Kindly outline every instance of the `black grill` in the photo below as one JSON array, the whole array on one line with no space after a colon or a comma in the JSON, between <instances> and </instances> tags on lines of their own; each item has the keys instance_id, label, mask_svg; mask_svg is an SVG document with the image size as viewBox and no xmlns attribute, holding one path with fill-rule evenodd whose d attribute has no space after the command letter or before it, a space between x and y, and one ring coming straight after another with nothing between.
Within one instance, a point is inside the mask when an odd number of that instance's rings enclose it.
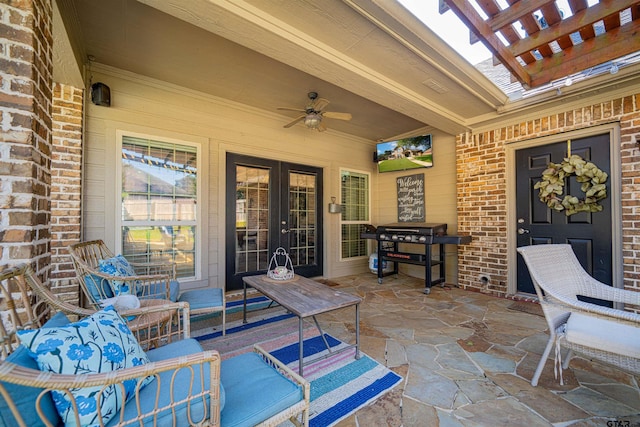
<instances>
[{"instance_id":1,"label":"black grill","mask_svg":"<svg viewBox=\"0 0 640 427\"><path fill-rule=\"evenodd\" d=\"M377 240L382 241L427 244L432 244L434 236L439 235L446 235L447 225L443 224L417 223L395 223L381 226L377 228L376 236Z\"/></svg>"},{"instance_id":2,"label":"black grill","mask_svg":"<svg viewBox=\"0 0 640 427\"><path fill-rule=\"evenodd\" d=\"M398 263L406 263L425 266L425 293L429 295L432 285L445 282L445 261L444 244L457 244L468 243L472 240L470 236L450 236L446 234L447 224L419 223L393 223L377 227L375 237L378 243L378 282L381 283L384 275L383 270L384 261L394 262L394 273L398 273ZM423 253L403 252L398 250L400 243L423 245ZM439 244L439 249L437 258L433 260L431 246L433 244ZM432 279L432 266L439 266L439 277Z\"/></svg>"}]
</instances>

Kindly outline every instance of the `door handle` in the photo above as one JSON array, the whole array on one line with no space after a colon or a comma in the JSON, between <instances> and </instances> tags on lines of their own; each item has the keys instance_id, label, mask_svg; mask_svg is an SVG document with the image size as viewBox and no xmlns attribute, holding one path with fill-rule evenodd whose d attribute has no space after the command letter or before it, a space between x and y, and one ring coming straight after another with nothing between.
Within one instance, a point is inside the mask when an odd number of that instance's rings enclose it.
<instances>
[{"instance_id":1,"label":"door handle","mask_svg":"<svg viewBox=\"0 0 640 427\"><path fill-rule=\"evenodd\" d=\"M522 228L521 226L519 229L518 227L517 233L521 235L526 233L530 233L530 230Z\"/></svg>"},{"instance_id":2,"label":"door handle","mask_svg":"<svg viewBox=\"0 0 640 427\"><path fill-rule=\"evenodd\" d=\"M288 229L284 229L284 227L281 231L281 234L286 234L290 232L290 230Z\"/></svg>"}]
</instances>

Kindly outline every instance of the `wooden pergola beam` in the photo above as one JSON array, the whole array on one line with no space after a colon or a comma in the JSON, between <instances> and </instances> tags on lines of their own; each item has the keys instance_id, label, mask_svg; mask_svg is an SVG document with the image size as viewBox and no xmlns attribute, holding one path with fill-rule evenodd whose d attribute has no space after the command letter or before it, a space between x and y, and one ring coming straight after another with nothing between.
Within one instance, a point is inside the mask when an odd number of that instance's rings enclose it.
<instances>
[{"instance_id":1,"label":"wooden pergola beam","mask_svg":"<svg viewBox=\"0 0 640 427\"><path fill-rule=\"evenodd\" d=\"M472 31L481 39L486 41L487 47L524 86L529 87L531 80L530 76L497 36L488 25L475 10L471 4L465 0L446 0L450 7L467 26Z\"/></svg>"},{"instance_id":2,"label":"wooden pergola beam","mask_svg":"<svg viewBox=\"0 0 640 427\"><path fill-rule=\"evenodd\" d=\"M522 39L512 43L508 48L514 56L518 56L526 52L532 51L540 47L548 44L564 35L580 31L580 29L619 12L637 3L637 0L603 0L601 3L582 10L576 13L572 16L559 22L555 25L549 27L530 35L527 39Z\"/></svg>"},{"instance_id":3,"label":"wooden pergola beam","mask_svg":"<svg viewBox=\"0 0 640 427\"><path fill-rule=\"evenodd\" d=\"M524 67L531 76L531 86L536 87L584 70L595 65L604 63L635 52L640 51L640 21L632 21L624 25L551 56L535 62Z\"/></svg>"},{"instance_id":4,"label":"wooden pergola beam","mask_svg":"<svg viewBox=\"0 0 640 427\"><path fill-rule=\"evenodd\" d=\"M500 12L491 18L487 20L487 23L493 32L499 31L500 30L508 25L512 24L517 21L522 17L530 14L555 0L520 0L510 5L507 9Z\"/></svg>"}]
</instances>

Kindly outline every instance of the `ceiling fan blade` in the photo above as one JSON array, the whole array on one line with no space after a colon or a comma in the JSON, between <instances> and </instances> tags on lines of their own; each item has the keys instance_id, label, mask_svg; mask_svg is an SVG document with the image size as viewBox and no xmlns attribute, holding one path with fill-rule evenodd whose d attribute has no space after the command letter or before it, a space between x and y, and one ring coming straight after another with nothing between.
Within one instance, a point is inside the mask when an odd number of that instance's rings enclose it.
<instances>
[{"instance_id":1,"label":"ceiling fan blade","mask_svg":"<svg viewBox=\"0 0 640 427\"><path fill-rule=\"evenodd\" d=\"M278 107L277 110L290 111L291 111L302 113L306 111L304 109L296 108Z\"/></svg>"},{"instance_id":2,"label":"ceiling fan blade","mask_svg":"<svg viewBox=\"0 0 640 427\"><path fill-rule=\"evenodd\" d=\"M330 103L327 99L321 98L317 98L312 102L310 106L313 110L318 112L322 110Z\"/></svg>"},{"instance_id":3,"label":"ceiling fan blade","mask_svg":"<svg viewBox=\"0 0 640 427\"><path fill-rule=\"evenodd\" d=\"M316 129L318 132L322 132L327 130L326 126L321 122L317 127Z\"/></svg>"},{"instance_id":4,"label":"ceiling fan blade","mask_svg":"<svg viewBox=\"0 0 640 427\"><path fill-rule=\"evenodd\" d=\"M289 128L296 124L304 119L306 115L303 114L291 122L285 125L284 124L284 128Z\"/></svg>"},{"instance_id":5,"label":"ceiling fan blade","mask_svg":"<svg viewBox=\"0 0 640 427\"><path fill-rule=\"evenodd\" d=\"M324 112L323 115L324 117L332 119L345 120L351 120L352 116L350 113L332 112Z\"/></svg>"}]
</instances>

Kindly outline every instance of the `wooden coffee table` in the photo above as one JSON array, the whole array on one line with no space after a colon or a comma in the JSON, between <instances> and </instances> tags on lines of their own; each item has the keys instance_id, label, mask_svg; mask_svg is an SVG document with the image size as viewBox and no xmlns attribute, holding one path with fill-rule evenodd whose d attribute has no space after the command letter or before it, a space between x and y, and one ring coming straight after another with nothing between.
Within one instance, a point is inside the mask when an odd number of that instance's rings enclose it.
<instances>
[{"instance_id":1,"label":"wooden coffee table","mask_svg":"<svg viewBox=\"0 0 640 427\"><path fill-rule=\"evenodd\" d=\"M284 281L277 281L269 278L265 275L243 277L244 295L243 322L247 324L246 315L247 286L250 286L281 305L299 318L299 374L303 376L303 366L346 350L355 347L355 358L359 360L359 304L362 300L361 298L332 288L302 276L295 276L292 280ZM317 320L316 315L347 307L355 305L355 312L356 344L336 351L332 351ZM315 359L306 363L303 362L303 320L307 317L312 317L319 332L330 354Z\"/></svg>"}]
</instances>

